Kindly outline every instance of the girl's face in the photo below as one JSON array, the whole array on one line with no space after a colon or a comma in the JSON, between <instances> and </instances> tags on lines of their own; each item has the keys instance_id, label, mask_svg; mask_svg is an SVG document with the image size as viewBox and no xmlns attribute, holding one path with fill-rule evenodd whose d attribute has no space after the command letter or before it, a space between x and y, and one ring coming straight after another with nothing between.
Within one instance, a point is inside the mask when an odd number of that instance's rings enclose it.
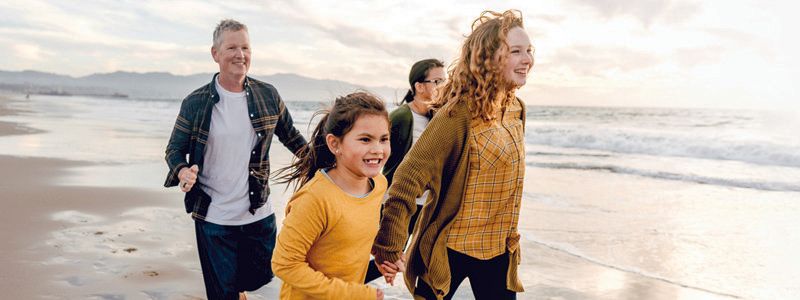
<instances>
[{"instance_id":1,"label":"girl's face","mask_svg":"<svg viewBox=\"0 0 800 300\"><path fill-rule=\"evenodd\" d=\"M517 88L525 85L528 73L534 64L533 55L533 47L527 34L521 27L515 27L510 29L507 35L506 40L509 48L502 54L506 56L505 64L503 67L503 75L507 81Z\"/></svg>"},{"instance_id":2,"label":"girl's face","mask_svg":"<svg viewBox=\"0 0 800 300\"><path fill-rule=\"evenodd\" d=\"M336 157L336 167L342 171L347 172L359 178L364 177L364 179L377 176L380 172L391 152L389 138L389 123L385 116L366 114L357 118L356 122L349 132L344 135L341 139L336 138L334 143L328 143Z\"/></svg>"},{"instance_id":3,"label":"girl's face","mask_svg":"<svg viewBox=\"0 0 800 300\"><path fill-rule=\"evenodd\" d=\"M436 95L437 87L444 82L445 78L445 72L443 67L435 67L428 70L427 76L423 82L415 83L416 91L420 96L418 100L422 100L426 104L430 102Z\"/></svg>"}]
</instances>

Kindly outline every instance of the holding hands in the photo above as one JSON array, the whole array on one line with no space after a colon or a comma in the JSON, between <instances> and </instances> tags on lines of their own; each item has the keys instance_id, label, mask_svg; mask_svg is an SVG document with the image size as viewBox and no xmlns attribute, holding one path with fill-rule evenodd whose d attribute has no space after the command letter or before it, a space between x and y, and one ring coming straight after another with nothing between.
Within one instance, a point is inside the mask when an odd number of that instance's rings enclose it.
<instances>
[{"instance_id":1,"label":"holding hands","mask_svg":"<svg viewBox=\"0 0 800 300\"><path fill-rule=\"evenodd\" d=\"M394 280L396 277L397 273L401 272L405 272L406 268L405 264L406 262L405 258L402 257L393 263L388 261L384 261L383 263L378 264L378 261L376 259L375 263L388 284L393 285Z\"/></svg>"}]
</instances>

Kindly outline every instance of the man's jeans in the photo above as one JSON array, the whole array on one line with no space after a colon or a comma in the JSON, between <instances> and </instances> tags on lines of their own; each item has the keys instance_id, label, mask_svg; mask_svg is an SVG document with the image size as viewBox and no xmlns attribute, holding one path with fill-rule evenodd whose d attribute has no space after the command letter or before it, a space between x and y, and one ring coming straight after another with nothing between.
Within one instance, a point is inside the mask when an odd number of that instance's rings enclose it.
<instances>
[{"instance_id":1,"label":"man's jeans","mask_svg":"<svg viewBox=\"0 0 800 300\"><path fill-rule=\"evenodd\" d=\"M265 218L251 224L236 226L229 226L219 225L195 219L195 225L198 249L208 299L238 299L240 291L255 291L272 280L273 274L271 268L271 260L276 240L276 226L275 215L273 214Z\"/></svg>"}]
</instances>

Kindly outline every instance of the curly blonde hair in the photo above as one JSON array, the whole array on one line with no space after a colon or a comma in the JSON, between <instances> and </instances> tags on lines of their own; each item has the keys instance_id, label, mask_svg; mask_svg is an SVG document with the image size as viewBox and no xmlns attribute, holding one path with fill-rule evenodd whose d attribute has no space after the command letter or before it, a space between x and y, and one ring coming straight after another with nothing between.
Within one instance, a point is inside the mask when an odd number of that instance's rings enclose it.
<instances>
[{"instance_id":1,"label":"curly blonde hair","mask_svg":"<svg viewBox=\"0 0 800 300\"><path fill-rule=\"evenodd\" d=\"M463 43L460 55L450 66L448 73L449 80L440 88L438 95L431 104L434 109L440 108L448 103L457 103L461 101L466 101L473 118L481 118L487 121L494 119L499 108L507 105L511 100L515 99L515 89L509 87L502 74L502 67L506 60L506 55L499 55L499 59L494 58L498 52L508 49L506 38L509 31L515 27L524 27L521 12L517 10L508 10L501 13L490 11L484 11L472 24L472 31Z\"/></svg>"}]
</instances>

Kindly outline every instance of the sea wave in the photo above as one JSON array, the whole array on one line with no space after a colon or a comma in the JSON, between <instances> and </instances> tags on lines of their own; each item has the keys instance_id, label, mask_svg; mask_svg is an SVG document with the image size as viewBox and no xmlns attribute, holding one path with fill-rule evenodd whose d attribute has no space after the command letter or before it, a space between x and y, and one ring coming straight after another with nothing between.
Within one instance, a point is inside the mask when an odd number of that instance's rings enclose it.
<instances>
[{"instance_id":1,"label":"sea wave","mask_svg":"<svg viewBox=\"0 0 800 300\"><path fill-rule=\"evenodd\" d=\"M567 169L584 170L603 171L621 174L625 174L666 180L670 180L713 185L752 189L768 191L779 191L800 192L800 185L783 182L771 182L721 178L691 174L685 174L669 172L648 170L604 164L554 163L534 162L530 162L526 165L533 167L556 169Z\"/></svg>"},{"instance_id":2,"label":"sea wave","mask_svg":"<svg viewBox=\"0 0 800 300\"><path fill-rule=\"evenodd\" d=\"M741 299L741 296L721 291L711 289L700 286L692 285L678 280L642 270L634 267L617 265L588 255L574 246L570 244L561 243L549 241L539 238L531 232L523 231L522 236L527 242L539 245L577 258L600 266L659 281L666 283L717 295L735 299Z\"/></svg>"},{"instance_id":3,"label":"sea wave","mask_svg":"<svg viewBox=\"0 0 800 300\"><path fill-rule=\"evenodd\" d=\"M618 128L590 128L583 126L529 126L526 135L526 142L532 145L539 145L605 151L617 153L654 155L659 156L669 156L738 161L762 165L796 167L800 168L800 145L795 142L763 139L756 137L743 138L731 134L726 136L709 133L684 133Z\"/></svg>"}]
</instances>

